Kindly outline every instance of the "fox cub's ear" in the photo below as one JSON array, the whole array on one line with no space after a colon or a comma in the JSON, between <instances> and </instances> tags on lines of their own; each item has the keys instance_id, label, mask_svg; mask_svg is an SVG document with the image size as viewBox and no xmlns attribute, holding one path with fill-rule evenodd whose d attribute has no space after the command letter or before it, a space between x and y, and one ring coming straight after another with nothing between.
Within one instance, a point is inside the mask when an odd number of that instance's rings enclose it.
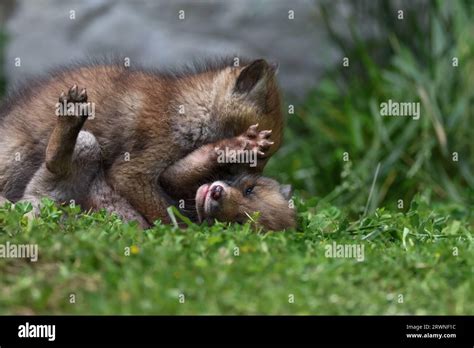
<instances>
[{"instance_id":1,"label":"fox cub's ear","mask_svg":"<svg viewBox=\"0 0 474 348\"><path fill-rule=\"evenodd\" d=\"M278 68L278 64L270 64L263 59L253 61L242 70L237 78L234 89L234 93L244 95L256 102L261 102L261 98L266 96L268 87L266 81L275 74Z\"/></svg>"},{"instance_id":2,"label":"fox cub's ear","mask_svg":"<svg viewBox=\"0 0 474 348\"><path fill-rule=\"evenodd\" d=\"M281 185L279 190L282 195L286 200L290 200L292 196L293 190L291 185Z\"/></svg>"}]
</instances>

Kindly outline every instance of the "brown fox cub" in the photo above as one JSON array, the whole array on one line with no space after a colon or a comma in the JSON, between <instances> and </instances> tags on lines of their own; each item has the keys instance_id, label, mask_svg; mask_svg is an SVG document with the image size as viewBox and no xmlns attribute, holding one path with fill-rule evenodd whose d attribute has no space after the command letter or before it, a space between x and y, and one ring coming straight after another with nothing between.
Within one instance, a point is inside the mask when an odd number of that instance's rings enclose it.
<instances>
[{"instance_id":1,"label":"brown fox cub","mask_svg":"<svg viewBox=\"0 0 474 348\"><path fill-rule=\"evenodd\" d=\"M26 186L36 172L44 163L48 140L57 122L55 109L58 95L72 85L87 86L89 100L94 108L93 116L83 128L93 134L100 147L104 179L112 190L124 199L151 224L156 218L168 222L166 193L162 186L164 170L202 146L234 137L245 132L249 126L258 123L261 129L271 129L272 133L267 140L275 142L259 159L256 168L245 168L260 173L269 157L279 148L282 138L284 120L281 112L281 103L273 66L262 60L246 62L234 67L233 59L216 64L208 64L189 72L174 75L129 68L119 64L97 64L55 72L45 79L31 84L10 98L0 112L0 193L10 200L16 201L24 195ZM236 165L229 170L239 172L242 166Z\"/></svg>"},{"instance_id":2,"label":"brown fox cub","mask_svg":"<svg viewBox=\"0 0 474 348\"><path fill-rule=\"evenodd\" d=\"M288 202L291 192L289 185L281 186L274 180L254 174L244 174L219 181L203 184L198 188L201 182L206 181L212 171L219 171L224 164L216 161L219 149L225 147L230 150L252 150L262 158L273 144L269 139L271 132L267 131L257 132L256 126L251 126L245 133L239 136L202 146L164 171L161 178L164 187L170 192L179 193L180 197L191 197L196 199L191 209L186 209L182 212L195 221L212 223L216 219L220 221L243 223L249 219L254 212L260 212L257 224L267 230L280 230L295 226L294 213ZM44 164L40 167L26 187L23 199L31 202L37 208L42 197L48 197L60 203L69 202L73 200L83 208L96 210L102 208L117 214L126 220L137 220L142 227L148 227L147 221L122 197L115 192L106 182L102 165L101 149L95 137L90 132L81 130L88 116L59 116L47 146ZM61 100L75 101L86 104L87 100L86 90L79 92L75 86L69 92L67 98L63 93ZM176 204L176 199L171 194L163 196L168 204L160 209L166 209L169 204Z\"/></svg>"}]
</instances>

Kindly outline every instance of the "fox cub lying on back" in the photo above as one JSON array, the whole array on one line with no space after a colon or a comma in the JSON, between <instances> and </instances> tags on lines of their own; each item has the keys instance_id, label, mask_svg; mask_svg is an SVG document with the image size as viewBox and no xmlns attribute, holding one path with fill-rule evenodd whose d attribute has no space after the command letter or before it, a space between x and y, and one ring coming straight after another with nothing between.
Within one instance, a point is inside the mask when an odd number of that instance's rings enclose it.
<instances>
[{"instance_id":1,"label":"fox cub lying on back","mask_svg":"<svg viewBox=\"0 0 474 348\"><path fill-rule=\"evenodd\" d=\"M258 132L255 126L251 126L245 133L237 137L222 140L214 144L204 145L165 170L161 177L162 184L168 193L166 197L168 204L176 204L176 193L180 197L195 197L194 210L185 210L183 213L195 221L212 223L215 218L219 221L245 223L254 212L259 212L258 225L268 230L280 230L295 226L294 213L288 203L291 192L289 185L281 185L271 179L255 174L243 174L208 183L200 184L207 177L202 177L202 171L217 169L217 151L222 147L235 150L246 149L257 153L262 157L273 143L267 140L271 133L267 131ZM106 182L102 165L102 158L100 146L93 134L87 131L80 131L88 116L59 116L46 150L45 162L35 174L27 186L23 200L31 201L36 208L42 197L49 197L58 202L68 202L73 200L83 208L96 210L102 208L116 213L126 220L136 220L144 227L148 226L146 220L122 197L117 194ZM85 90L78 94L77 86L70 90L67 99L85 103L88 98ZM187 187L182 186L182 182L186 182Z\"/></svg>"}]
</instances>

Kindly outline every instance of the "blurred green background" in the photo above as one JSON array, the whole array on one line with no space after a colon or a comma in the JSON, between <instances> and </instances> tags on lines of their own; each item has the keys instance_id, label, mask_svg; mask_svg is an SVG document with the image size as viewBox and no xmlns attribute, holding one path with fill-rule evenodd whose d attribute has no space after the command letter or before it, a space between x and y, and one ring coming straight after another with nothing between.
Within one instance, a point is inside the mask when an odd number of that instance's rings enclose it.
<instances>
[{"instance_id":1,"label":"blurred green background","mask_svg":"<svg viewBox=\"0 0 474 348\"><path fill-rule=\"evenodd\" d=\"M317 195L327 202L347 207L353 215L364 212L378 162L380 168L368 207L369 212L380 206L398 207L399 199L403 200L405 211L416 192L426 194L434 201L472 205L474 181L473 101L474 93L474 1L413 1L409 7L400 6L396 1L344 2L354 10L348 21L332 20L331 14L338 1L320 5L327 30L349 61L349 67L344 67L342 60L319 81L293 115L289 115L285 145L271 162L269 172L284 182L291 182L306 197ZM390 100L402 102L421 102L421 115L419 121L408 117L381 117L379 104ZM375 35L365 40L360 30L367 21L373 22ZM398 19L399 8L404 8L403 20ZM344 161L343 156L347 151L350 161ZM345 28L349 35L340 34L341 28ZM453 66L454 58L458 59L458 66Z\"/></svg>"}]
</instances>

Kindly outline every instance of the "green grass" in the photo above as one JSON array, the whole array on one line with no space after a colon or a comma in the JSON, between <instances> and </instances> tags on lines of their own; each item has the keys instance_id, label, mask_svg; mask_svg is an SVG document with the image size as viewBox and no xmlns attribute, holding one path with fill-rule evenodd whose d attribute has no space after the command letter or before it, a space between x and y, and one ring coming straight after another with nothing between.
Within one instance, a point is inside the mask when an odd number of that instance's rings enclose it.
<instances>
[{"instance_id":1,"label":"green grass","mask_svg":"<svg viewBox=\"0 0 474 348\"><path fill-rule=\"evenodd\" d=\"M7 314L323 314L474 314L474 264L472 238L473 211L457 205L445 206L435 211L427 198L417 197L407 212L388 212L380 208L371 216L350 223L343 211L333 206L319 205L317 198L298 203L300 230L283 233L255 233L247 226L217 224L212 227L191 226L183 231L159 224L146 232L137 230L136 226L122 223L115 217L100 213L78 216L78 207L59 208L50 202L45 205L40 218L30 221L23 215L30 207L23 205L0 207L0 243L39 244L39 261L33 262L22 259L0 260L0 314ZM326 244L339 243L364 245L364 260L360 262L350 258L326 258ZM68 302L72 293L76 296L74 304ZM180 294L184 294L184 303L180 303ZM290 295L294 295L294 303L289 303Z\"/></svg>"}]
</instances>

